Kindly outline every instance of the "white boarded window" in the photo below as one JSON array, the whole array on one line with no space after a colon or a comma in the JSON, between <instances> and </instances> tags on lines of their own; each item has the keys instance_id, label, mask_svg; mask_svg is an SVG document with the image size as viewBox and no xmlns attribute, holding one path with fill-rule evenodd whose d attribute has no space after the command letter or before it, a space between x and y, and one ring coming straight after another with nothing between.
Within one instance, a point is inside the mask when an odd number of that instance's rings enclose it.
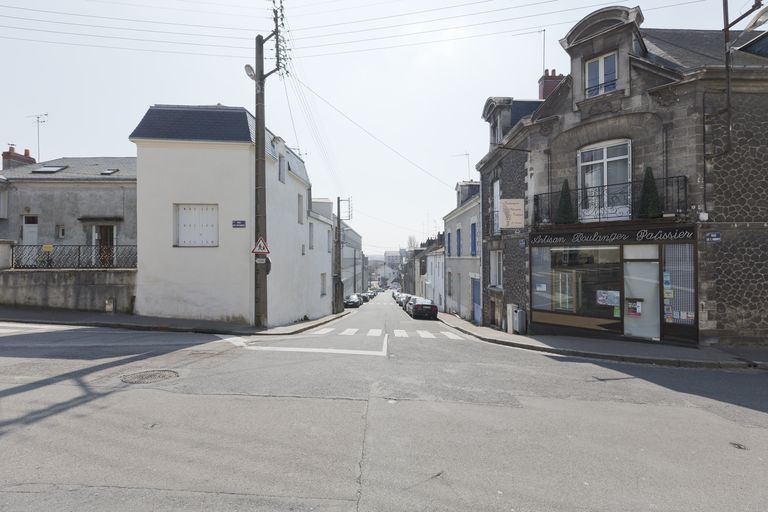
<instances>
[{"instance_id":1,"label":"white boarded window","mask_svg":"<svg viewBox=\"0 0 768 512\"><path fill-rule=\"evenodd\" d=\"M286 167L287 163L284 155L280 154L278 162L278 177L280 182L285 183L286 181Z\"/></svg>"},{"instance_id":2,"label":"white boarded window","mask_svg":"<svg viewBox=\"0 0 768 512\"><path fill-rule=\"evenodd\" d=\"M327 230L327 252L330 253L332 252L332 243L331 230Z\"/></svg>"},{"instance_id":3,"label":"white boarded window","mask_svg":"<svg viewBox=\"0 0 768 512\"><path fill-rule=\"evenodd\" d=\"M8 212L8 190L0 190L0 218L7 218Z\"/></svg>"},{"instance_id":4,"label":"white boarded window","mask_svg":"<svg viewBox=\"0 0 768 512\"><path fill-rule=\"evenodd\" d=\"M502 276L503 272L502 265L502 251L490 251L490 285L500 287L502 284Z\"/></svg>"},{"instance_id":5,"label":"white boarded window","mask_svg":"<svg viewBox=\"0 0 768 512\"><path fill-rule=\"evenodd\" d=\"M304 221L304 200L303 195L299 194L298 195L297 205L298 209L298 223L303 225Z\"/></svg>"},{"instance_id":6,"label":"white boarded window","mask_svg":"<svg viewBox=\"0 0 768 512\"><path fill-rule=\"evenodd\" d=\"M321 296L325 296L327 293L327 287L326 289L327 283L327 275L326 273L322 273L320 274L321 282Z\"/></svg>"},{"instance_id":7,"label":"white boarded window","mask_svg":"<svg viewBox=\"0 0 768 512\"><path fill-rule=\"evenodd\" d=\"M184 247L203 247L218 246L218 204L174 204L174 211L176 220L174 245Z\"/></svg>"}]
</instances>

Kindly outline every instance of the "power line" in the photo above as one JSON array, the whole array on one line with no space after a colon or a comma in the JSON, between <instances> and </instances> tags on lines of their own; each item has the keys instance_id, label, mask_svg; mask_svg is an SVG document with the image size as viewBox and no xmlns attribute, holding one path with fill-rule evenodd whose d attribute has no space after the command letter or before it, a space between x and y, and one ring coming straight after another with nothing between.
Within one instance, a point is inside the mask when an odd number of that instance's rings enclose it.
<instances>
[{"instance_id":1,"label":"power line","mask_svg":"<svg viewBox=\"0 0 768 512\"><path fill-rule=\"evenodd\" d=\"M402 2L408 0L384 0L370 3L353 5L348 7L331 9L327 9L323 11L315 11L307 13L301 13L297 15L293 15L293 17L301 17L314 16L322 14L327 14L337 12L346 11L386 4L390 5L395 2Z\"/></svg>"},{"instance_id":2,"label":"power line","mask_svg":"<svg viewBox=\"0 0 768 512\"><path fill-rule=\"evenodd\" d=\"M268 17L249 14L237 13L229 13L225 12L199 9L194 9L175 7L170 7L154 4L149 4L112 0L85 0L90 2L111 5L120 5L132 7L148 8L157 9L180 12L188 12L195 13L234 16L246 18L270 19Z\"/></svg>"},{"instance_id":3,"label":"power line","mask_svg":"<svg viewBox=\"0 0 768 512\"><path fill-rule=\"evenodd\" d=\"M475 0L477 1L460 4L423 10L377 17L354 20L323 25L319 25L299 28L293 31L301 31L338 26L362 23L366 23L370 21L378 21L388 19L451 9L461 7L490 2L491 0ZM462 17L482 15L534 5L556 2L560 0L543 0L530 4L520 5L494 9L485 11L469 13L448 17L443 19L452 19ZM435 20L427 20L431 22Z\"/></svg>"},{"instance_id":4,"label":"power line","mask_svg":"<svg viewBox=\"0 0 768 512\"><path fill-rule=\"evenodd\" d=\"M124 18L118 17L103 16L47 10L12 6L0 4L0 8L42 13L94 19L99 19L115 21L122 21L136 23L143 23L163 25L215 29L231 31L258 32L268 32L267 30L251 28L240 28L208 25L180 23L141 19Z\"/></svg>"},{"instance_id":5,"label":"power line","mask_svg":"<svg viewBox=\"0 0 768 512\"><path fill-rule=\"evenodd\" d=\"M295 77L294 78L298 83L339 114L372 138L403 159L421 171L447 187L453 189L454 187L439 178L412 160L368 130L358 123L327 100L320 95L307 85Z\"/></svg>"}]
</instances>

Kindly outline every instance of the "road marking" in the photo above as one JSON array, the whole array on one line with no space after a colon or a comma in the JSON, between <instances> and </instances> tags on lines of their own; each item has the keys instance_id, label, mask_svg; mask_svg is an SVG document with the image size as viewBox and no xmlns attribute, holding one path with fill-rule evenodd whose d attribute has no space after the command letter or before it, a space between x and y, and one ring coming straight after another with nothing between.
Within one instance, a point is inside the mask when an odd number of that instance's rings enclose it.
<instances>
[{"instance_id":1,"label":"road marking","mask_svg":"<svg viewBox=\"0 0 768 512\"><path fill-rule=\"evenodd\" d=\"M462 337L454 333L446 331L442 331L441 333L450 339L456 340L460 340L463 339Z\"/></svg>"},{"instance_id":2,"label":"road marking","mask_svg":"<svg viewBox=\"0 0 768 512\"><path fill-rule=\"evenodd\" d=\"M403 330L394 330L394 333L395 337L403 337L407 338L408 336L408 334Z\"/></svg>"},{"instance_id":3,"label":"road marking","mask_svg":"<svg viewBox=\"0 0 768 512\"><path fill-rule=\"evenodd\" d=\"M17 329L4 328L0 327L0 333L11 333L22 332L21 330Z\"/></svg>"},{"instance_id":4,"label":"road marking","mask_svg":"<svg viewBox=\"0 0 768 512\"><path fill-rule=\"evenodd\" d=\"M340 335L349 336L353 335L359 330L356 328L348 328L340 333Z\"/></svg>"},{"instance_id":5,"label":"road marking","mask_svg":"<svg viewBox=\"0 0 768 512\"><path fill-rule=\"evenodd\" d=\"M435 338L434 334L430 333L432 332L421 330L417 330L417 332L421 338Z\"/></svg>"},{"instance_id":6,"label":"road marking","mask_svg":"<svg viewBox=\"0 0 768 512\"><path fill-rule=\"evenodd\" d=\"M318 335L322 335L327 334L335 330L334 328L324 328L314 331L313 330L310 334Z\"/></svg>"},{"instance_id":7,"label":"road marking","mask_svg":"<svg viewBox=\"0 0 768 512\"><path fill-rule=\"evenodd\" d=\"M384 335L383 345L381 351L352 350L323 348L284 347L266 346L256 346L248 345L243 338L235 336L221 335L217 335L220 341L232 343L234 345L248 350L257 351L305 353L337 354L340 355L358 355L384 357L388 357L388 335Z\"/></svg>"},{"instance_id":8,"label":"road marking","mask_svg":"<svg viewBox=\"0 0 768 512\"><path fill-rule=\"evenodd\" d=\"M377 337L381 335L382 331L381 329L370 329L367 334L367 336L375 336Z\"/></svg>"}]
</instances>

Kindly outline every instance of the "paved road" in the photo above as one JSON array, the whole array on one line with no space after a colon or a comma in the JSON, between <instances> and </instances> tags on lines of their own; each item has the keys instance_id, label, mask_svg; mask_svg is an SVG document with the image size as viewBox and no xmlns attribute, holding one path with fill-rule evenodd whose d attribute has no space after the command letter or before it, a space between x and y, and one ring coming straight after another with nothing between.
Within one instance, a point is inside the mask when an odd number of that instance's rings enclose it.
<instances>
[{"instance_id":1,"label":"paved road","mask_svg":"<svg viewBox=\"0 0 768 512\"><path fill-rule=\"evenodd\" d=\"M482 343L437 322L411 319L385 294L350 315L299 336L249 338L13 324L0 325L0 510L128 510L515 511L759 511L768 503L768 373L759 371L686 370L554 357ZM131 375L150 370L173 370L179 376L153 383L128 385Z\"/></svg>"}]
</instances>

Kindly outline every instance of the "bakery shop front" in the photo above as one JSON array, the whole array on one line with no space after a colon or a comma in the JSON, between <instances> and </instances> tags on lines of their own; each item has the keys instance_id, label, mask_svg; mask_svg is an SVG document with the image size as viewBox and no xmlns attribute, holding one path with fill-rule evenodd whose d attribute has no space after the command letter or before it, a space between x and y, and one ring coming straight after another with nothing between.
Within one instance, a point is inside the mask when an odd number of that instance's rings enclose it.
<instances>
[{"instance_id":1,"label":"bakery shop front","mask_svg":"<svg viewBox=\"0 0 768 512\"><path fill-rule=\"evenodd\" d=\"M592 333L673 344L697 345L698 339L696 282L696 239L694 226L670 227L623 230L589 229L565 232L532 232L530 238L531 328L534 333L551 333L581 335Z\"/></svg>"}]
</instances>

